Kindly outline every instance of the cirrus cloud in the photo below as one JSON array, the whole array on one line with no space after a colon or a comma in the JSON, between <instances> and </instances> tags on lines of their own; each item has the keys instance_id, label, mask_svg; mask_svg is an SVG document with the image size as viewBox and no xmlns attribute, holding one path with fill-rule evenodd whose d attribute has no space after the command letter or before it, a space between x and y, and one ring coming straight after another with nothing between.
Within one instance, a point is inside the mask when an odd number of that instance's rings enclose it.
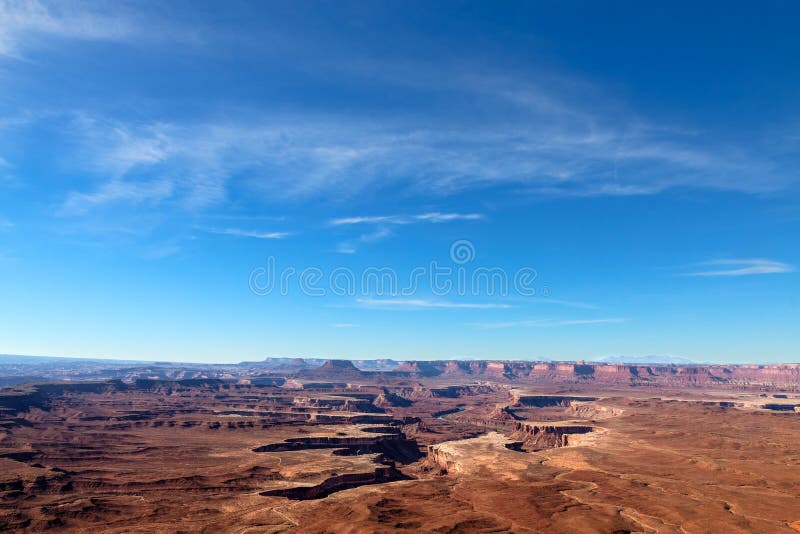
<instances>
[{"instance_id":1,"label":"cirrus cloud","mask_svg":"<svg viewBox=\"0 0 800 534\"><path fill-rule=\"evenodd\" d=\"M721 259L705 262L701 265L712 267L704 270L688 273L689 276L706 277L721 277L744 276L787 273L795 271L794 266L783 262L773 260L758 258L753 259Z\"/></svg>"},{"instance_id":2,"label":"cirrus cloud","mask_svg":"<svg viewBox=\"0 0 800 534\"><path fill-rule=\"evenodd\" d=\"M509 304L491 303L456 302L440 300L422 299L407 299L403 298L387 299L359 298L356 302L366 307L390 309L507 309L513 307Z\"/></svg>"},{"instance_id":3,"label":"cirrus cloud","mask_svg":"<svg viewBox=\"0 0 800 534\"><path fill-rule=\"evenodd\" d=\"M536 319L515 321L486 323L478 323L474 325L486 329L510 328L519 327L547 328L569 326L591 325L604 324L616 324L626 322L626 318L600 318L596 319Z\"/></svg>"}]
</instances>

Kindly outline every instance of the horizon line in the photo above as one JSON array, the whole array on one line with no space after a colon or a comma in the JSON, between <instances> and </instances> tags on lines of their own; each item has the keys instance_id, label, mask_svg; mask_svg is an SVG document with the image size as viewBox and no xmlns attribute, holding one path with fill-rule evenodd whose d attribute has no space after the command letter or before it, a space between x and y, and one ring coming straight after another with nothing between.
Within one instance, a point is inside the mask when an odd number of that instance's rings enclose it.
<instances>
[{"instance_id":1,"label":"horizon line","mask_svg":"<svg viewBox=\"0 0 800 534\"><path fill-rule=\"evenodd\" d=\"M358 362L388 360L399 362L517 362L542 363L563 363L586 364L619 365L639 365L716 366L724 365L735 366L753 366L800 365L800 360L790 361L760 362L694 361L687 358L671 357L686 361L662 361L654 360L650 362L635 361L636 358L645 359L651 355L634 357L629 361L622 360L616 361L604 361L600 359L583 358L569 359L517 358L485 358L461 357L423 359L411 359L399 357L378 357L360 358L320 356L267 356L259 360L243 360L236 362L220 362L152 360L125 358L82 356L64 356L0 353L0 359L7 357L97 361L138 364L220 366L236 366L259 363L269 360L284 359L305 360L346 361Z\"/></svg>"}]
</instances>

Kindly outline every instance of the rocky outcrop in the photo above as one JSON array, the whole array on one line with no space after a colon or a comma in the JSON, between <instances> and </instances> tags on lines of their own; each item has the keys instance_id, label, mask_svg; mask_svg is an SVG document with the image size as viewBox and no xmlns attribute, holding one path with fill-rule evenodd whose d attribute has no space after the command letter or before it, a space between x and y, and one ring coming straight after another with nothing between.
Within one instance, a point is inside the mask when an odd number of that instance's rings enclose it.
<instances>
[{"instance_id":1,"label":"rocky outcrop","mask_svg":"<svg viewBox=\"0 0 800 534\"><path fill-rule=\"evenodd\" d=\"M515 404L528 407L569 407L575 402L588 402L597 400L597 397L570 396L554 395L528 395L514 394Z\"/></svg>"},{"instance_id":2,"label":"rocky outcrop","mask_svg":"<svg viewBox=\"0 0 800 534\"><path fill-rule=\"evenodd\" d=\"M38 408L46 411L50 406L52 399L87 393L105 393L113 391L126 391L129 387L120 381L113 380L100 382L74 382L33 384L19 389L5 389L0 394L0 408L11 413L28 411L32 408Z\"/></svg>"},{"instance_id":3,"label":"rocky outcrop","mask_svg":"<svg viewBox=\"0 0 800 534\"><path fill-rule=\"evenodd\" d=\"M578 419L591 420L602 420L607 419L621 415L624 413L622 409L606 406L602 406L595 403L572 403L570 410L570 417Z\"/></svg>"},{"instance_id":4,"label":"rocky outcrop","mask_svg":"<svg viewBox=\"0 0 800 534\"><path fill-rule=\"evenodd\" d=\"M388 407L408 407L412 405L413 401L399 395L386 391L378 395L373 402L373 405L381 409L384 409Z\"/></svg>"},{"instance_id":5,"label":"rocky outcrop","mask_svg":"<svg viewBox=\"0 0 800 534\"><path fill-rule=\"evenodd\" d=\"M426 461L429 466L438 468L442 473L459 472L461 459L455 452L445 447L437 445L430 445L427 449L427 456Z\"/></svg>"},{"instance_id":6,"label":"rocky outcrop","mask_svg":"<svg viewBox=\"0 0 800 534\"><path fill-rule=\"evenodd\" d=\"M535 423L516 421L509 436L509 438L522 442L521 449L535 451L545 449L568 446L570 444L569 440L569 436L575 434L584 434L593 431L592 426L576 423Z\"/></svg>"},{"instance_id":7,"label":"rocky outcrop","mask_svg":"<svg viewBox=\"0 0 800 534\"><path fill-rule=\"evenodd\" d=\"M500 424L510 424L521 419L511 411L508 406L496 406L489 416L488 421L489 423Z\"/></svg>"},{"instance_id":8,"label":"rocky outcrop","mask_svg":"<svg viewBox=\"0 0 800 534\"><path fill-rule=\"evenodd\" d=\"M12 385L23 380L88 382L100 383L107 380L118 380L145 390L172 389L173 393L196 387L225 389L231 384L269 386L281 385L280 380L295 379L301 384L308 381L358 383L370 378L378 380L440 377L473 381L505 381L523 384L548 384L581 385L590 383L644 387L723 387L742 390L762 388L800 391L800 364L758 365L701 365L678 363L654 363L539 362L504 360L459 361L455 360L397 362L379 359L358 361L314 359L281 358L227 365L179 364L164 362L138 362L84 361L57 358L45 359L12 357L9 363L0 362L0 385ZM288 382L284 387L296 387L295 383Z\"/></svg>"},{"instance_id":9,"label":"rocky outcrop","mask_svg":"<svg viewBox=\"0 0 800 534\"><path fill-rule=\"evenodd\" d=\"M403 363L393 371L386 373L387 376L429 377L442 377L492 381L502 380L525 384L575 384L596 383L604 385L616 385L658 387L685 387L726 386L736 389L749 389L761 387L778 388L800 391L800 364L764 365L632 365L612 363L572 362L477 361L410 361Z\"/></svg>"},{"instance_id":10,"label":"rocky outcrop","mask_svg":"<svg viewBox=\"0 0 800 534\"><path fill-rule=\"evenodd\" d=\"M408 361L403 363L393 371L398 374L414 375L424 377L433 377L443 374L446 367L449 362L436 362L414 361Z\"/></svg>"},{"instance_id":11,"label":"rocky outcrop","mask_svg":"<svg viewBox=\"0 0 800 534\"><path fill-rule=\"evenodd\" d=\"M355 366L352 361L346 360L328 360L319 367L311 369L304 369L297 372L295 376L299 378L314 379L353 380L358 380L371 377L379 373L371 371L362 371Z\"/></svg>"}]
</instances>

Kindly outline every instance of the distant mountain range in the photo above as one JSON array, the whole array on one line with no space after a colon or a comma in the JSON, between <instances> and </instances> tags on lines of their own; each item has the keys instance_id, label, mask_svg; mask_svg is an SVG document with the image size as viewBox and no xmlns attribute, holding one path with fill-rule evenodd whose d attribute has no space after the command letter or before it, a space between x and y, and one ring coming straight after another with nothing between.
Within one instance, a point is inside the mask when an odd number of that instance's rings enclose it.
<instances>
[{"instance_id":1,"label":"distant mountain range","mask_svg":"<svg viewBox=\"0 0 800 534\"><path fill-rule=\"evenodd\" d=\"M65 364L69 363L86 364L130 365L182 365L176 362L140 360L126 360L106 358L93 358L62 356L38 356L7 354L0 354L0 364L5 365L25 365L48 364Z\"/></svg>"},{"instance_id":2,"label":"distant mountain range","mask_svg":"<svg viewBox=\"0 0 800 534\"><path fill-rule=\"evenodd\" d=\"M400 361L385 358L368 360L340 360L324 358L269 358L265 360L232 364L141 362L45 357L0 356L0 389L28 382L76 381L91 382L115 380L127 384L135 384L143 380L182 381L191 380L241 381L253 384L274 385L282 381L291 382L293 388L306 382L355 383L380 376L382 380L428 378L440 378L448 380L511 381L522 384L569 385L592 383L621 386L645 386L696 387L717 386L724 383L757 387L796 387L800 382L800 363L771 365L763 364L738 365L697 363L687 359L671 356L608 356L601 361L574 361L550 362L527 360L436 360Z\"/></svg>"},{"instance_id":3,"label":"distant mountain range","mask_svg":"<svg viewBox=\"0 0 800 534\"><path fill-rule=\"evenodd\" d=\"M245 366L256 366L271 370L294 370L313 369L317 368L334 359L324 358L305 358L275 357L273 358L267 358L262 361L256 362L243 362L238 365ZM360 370L369 371L387 371L394 370L402 364L395 360L384 358L379 359L351 360L353 365Z\"/></svg>"},{"instance_id":4,"label":"distant mountain range","mask_svg":"<svg viewBox=\"0 0 800 534\"><path fill-rule=\"evenodd\" d=\"M667 355L646 355L642 356L609 356L591 361L605 363L634 364L664 364L687 365L692 365L700 363L685 358Z\"/></svg>"},{"instance_id":5,"label":"distant mountain range","mask_svg":"<svg viewBox=\"0 0 800 534\"><path fill-rule=\"evenodd\" d=\"M258 361L245 361L238 363L220 363L182 362L136 360L122 360L94 358L13 355L0 354L0 366L33 365L108 366L112 367L145 366L193 367L259 367L266 370L292 370L311 369L319 367L332 358L271 357ZM586 362L621 364L634 364L655 365L660 364L689 365L713 364L709 362L700 362L681 357L668 355L643 355L641 356L609 356L598 358L587 358ZM391 371L402 365L403 361L387 358L351 360L357 368L366 371ZM546 357L518 359L458 357L446 359L450 361L528 361L551 362L556 360ZM574 358L559 361L577 361L581 358Z\"/></svg>"}]
</instances>

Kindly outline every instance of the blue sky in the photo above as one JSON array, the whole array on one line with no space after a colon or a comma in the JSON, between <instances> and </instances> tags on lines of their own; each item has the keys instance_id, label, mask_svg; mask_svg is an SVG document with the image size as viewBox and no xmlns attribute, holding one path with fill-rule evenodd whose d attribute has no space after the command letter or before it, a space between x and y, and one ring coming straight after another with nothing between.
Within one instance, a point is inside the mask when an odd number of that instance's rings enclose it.
<instances>
[{"instance_id":1,"label":"blue sky","mask_svg":"<svg viewBox=\"0 0 800 534\"><path fill-rule=\"evenodd\" d=\"M800 7L790 2L667 2L402 2L0 2L0 353L232 362L274 356L387 357L421 359L458 357L584 359L613 355L671 354L700 361L767 362L800 361L800 97ZM385 267L401 282L433 263L472 280L481 268L507 277L535 271L525 291L437 290L426 277L409 293L362 283L366 272ZM261 294L251 286L271 260L280 272L296 272L285 290ZM330 286L334 273L352 277L358 287L341 295ZM467 261L451 256L455 241L466 247Z\"/></svg>"}]
</instances>

